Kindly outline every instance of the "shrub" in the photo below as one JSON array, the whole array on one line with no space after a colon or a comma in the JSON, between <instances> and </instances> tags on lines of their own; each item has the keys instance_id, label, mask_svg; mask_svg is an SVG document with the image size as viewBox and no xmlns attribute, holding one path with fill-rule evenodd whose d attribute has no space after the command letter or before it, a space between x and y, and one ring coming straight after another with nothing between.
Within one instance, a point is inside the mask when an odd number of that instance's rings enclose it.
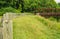
<instances>
[{"instance_id":1,"label":"shrub","mask_svg":"<svg viewBox=\"0 0 60 39\"><path fill-rule=\"evenodd\" d=\"M1 8L0 11L0 15L1 17L4 13L9 12L16 13L20 13L20 10L16 10L16 9L11 7L7 7L5 8Z\"/></svg>"},{"instance_id":2,"label":"shrub","mask_svg":"<svg viewBox=\"0 0 60 39\"><path fill-rule=\"evenodd\" d=\"M51 18L47 18L52 21L57 21L57 19L53 17L49 17Z\"/></svg>"}]
</instances>

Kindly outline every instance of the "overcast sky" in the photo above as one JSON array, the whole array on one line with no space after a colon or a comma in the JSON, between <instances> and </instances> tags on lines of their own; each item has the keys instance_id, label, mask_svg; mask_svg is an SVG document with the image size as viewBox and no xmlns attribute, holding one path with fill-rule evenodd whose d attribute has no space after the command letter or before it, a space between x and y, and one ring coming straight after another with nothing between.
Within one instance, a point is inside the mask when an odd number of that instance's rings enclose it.
<instances>
[{"instance_id":1,"label":"overcast sky","mask_svg":"<svg viewBox=\"0 0 60 39\"><path fill-rule=\"evenodd\" d=\"M55 0L58 4L60 1L60 0Z\"/></svg>"}]
</instances>

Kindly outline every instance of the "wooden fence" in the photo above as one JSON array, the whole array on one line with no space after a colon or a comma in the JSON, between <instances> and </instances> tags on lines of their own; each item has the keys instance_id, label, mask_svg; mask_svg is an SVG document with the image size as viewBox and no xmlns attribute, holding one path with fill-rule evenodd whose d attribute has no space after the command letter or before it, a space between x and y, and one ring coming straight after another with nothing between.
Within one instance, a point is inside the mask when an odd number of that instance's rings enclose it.
<instances>
[{"instance_id":1,"label":"wooden fence","mask_svg":"<svg viewBox=\"0 0 60 39\"><path fill-rule=\"evenodd\" d=\"M60 17L60 13L36 13L36 15L39 15L45 17L52 17L50 16L56 17Z\"/></svg>"},{"instance_id":2,"label":"wooden fence","mask_svg":"<svg viewBox=\"0 0 60 39\"><path fill-rule=\"evenodd\" d=\"M1 34L0 39L13 39L13 22L12 21L13 18L15 18L21 15L23 16L23 15L27 15L26 13L25 14L22 13L23 14L7 13L3 15L2 19L1 19L1 23L2 25L1 25L2 27L0 28L0 34ZM29 14L28 15L29 15Z\"/></svg>"},{"instance_id":3,"label":"wooden fence","mask_svg":"<svg viewBox=\"0 0 60 39\"><path fill-rule=\"evenodd\" d=\"M3 29L2 27L3 31L3 39L13 39L13 29L12 22L12 18L11 20L12 16L9 14L7 13L3 15L2 21Z\"/></svg>"},{"instance_id":4,"label":"wooden fence","mask_svg":"<svg viewBox=\"0 0 60 39\"><path fill-rule=\"evenodd\" d=\"M12 18L13 15L9 13L5 13L7 14L4 14L2 18L0 23L1 23L0 27L1 25L0 30L0 39L13 39L13 25L11 24L13 24L12 20L13 16Z\"/></svg>"}]
</instances>

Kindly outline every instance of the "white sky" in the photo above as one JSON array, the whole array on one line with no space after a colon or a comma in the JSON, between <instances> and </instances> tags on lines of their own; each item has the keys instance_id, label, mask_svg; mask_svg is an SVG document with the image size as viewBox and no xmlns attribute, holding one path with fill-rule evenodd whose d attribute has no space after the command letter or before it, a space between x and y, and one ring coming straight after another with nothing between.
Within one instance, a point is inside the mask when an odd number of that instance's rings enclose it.
<instances>
[{"instance_id":1,"label":"white sky","mask_svg":"<svg viewBox=\"0 0 60 39\"><path fill-rule=\"evenodd\" d=\"M55 0L58 4L60 1L60 0Z\"/></svg>"}]
</instances>

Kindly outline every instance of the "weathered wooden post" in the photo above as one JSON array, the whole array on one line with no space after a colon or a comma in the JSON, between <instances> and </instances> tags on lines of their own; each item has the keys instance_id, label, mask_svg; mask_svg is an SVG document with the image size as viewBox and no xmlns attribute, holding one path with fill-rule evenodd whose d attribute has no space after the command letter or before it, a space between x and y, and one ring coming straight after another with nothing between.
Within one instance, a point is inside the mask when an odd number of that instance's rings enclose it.
<instances>
[{"instance_id":1,"label":"weathered wooden post","mask_svg":"<svg viewBox=\"0 0 60 39\"><path fill-rule=\"evenodd\" d=\"M3 15L3 39L13 39L13 29L11 16L9 13L7 13Z\"/></svg>"},{"instance_id":2,"label":"weathered wooden post","mask_svg":"<svg viewBox=\"0 0 60 39\"><path fill-rule=\"evenodd\" d=\"M1 26L0 29L0 39L3 39L2 28Z\"/></svg>"}]
</instances>

